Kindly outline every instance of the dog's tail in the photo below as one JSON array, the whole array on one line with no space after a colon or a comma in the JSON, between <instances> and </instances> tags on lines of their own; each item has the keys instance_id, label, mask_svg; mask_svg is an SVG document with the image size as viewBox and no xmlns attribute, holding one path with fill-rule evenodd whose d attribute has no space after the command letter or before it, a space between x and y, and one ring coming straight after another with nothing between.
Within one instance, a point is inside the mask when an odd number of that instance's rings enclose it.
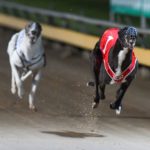
<instances>
[{"instance_id":1,"label":"dog's tail","mask_svg":"<svg viewBox=\"0 0 150 150\"><path fill-rule=\"evenodd\" d=\"M89 81L88 83L87 81L87 86L95 86L95 82L91 81Z\"/></svg>"},{"instance_id":2,"label":"dog's tail","mask_svg":"<svg viewBox=\"0 0 150 150\"><path fill-rule=\"evenodd\" d=\"M11 56L14 51L16 48L16 44L18 37L18 33L17 33L13 35L8 45L7 52L10 56Z\"/></svg>"}]
</instances>

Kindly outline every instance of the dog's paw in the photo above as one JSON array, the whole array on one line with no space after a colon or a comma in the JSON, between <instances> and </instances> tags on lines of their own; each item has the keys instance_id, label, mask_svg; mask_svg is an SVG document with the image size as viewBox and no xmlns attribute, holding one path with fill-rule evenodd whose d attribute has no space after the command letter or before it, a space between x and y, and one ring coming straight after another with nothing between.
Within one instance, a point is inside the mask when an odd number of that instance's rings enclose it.
<instances>
[{"instance_id":1,"label":"dog's paw","mask_svg":"<svg viewBox=\"0 0 150 150\"><path fill-rule=\"evenodd\" d=\"M117 110L116 108L116 115L120 115L121 114L122 106L119 106Z\"/></svg>"},{"instance_id":2,"label":"dog's paw","mask_svg":"<svg viewBox=\"0 0 150 150\"><path fill-rule=\"evenodd\" d=\"M118 106L114 103L111 103L110 106L110 108L115 110L116 114L116 115L120 115L121 114L122 106L123 105Z\"/></svg>"},{"instance_id":3,"label":"dog's paw","mask_svg":"<svg viewBox=\"0 0 150 150\"><path fill-rule=\"evenodd\" d=\"M92 105L92 109L94 109L98 107L99 103L93 102Z\"/></svg>"},{"instance_id":4,"label":"dog's paw","mask_svg":"<svg viewBox=\"0 0 150 150\"><path fill-rule=\"evenodd\" d=\"M36 105L29 105L29 109L34 112L38 111L36 110L38 109L34 106Z\"/></svg>"},{"instance_id":5,"label":"dog's paw","mask_svg":"<svg viewBox=\"0 0 150 150\"><path fill-rule=\"evenodd\" d=\"M11 87L13 88L11 88L11 93L14 94L16 93L16 88Z\"/></svg>"},{"instance_id":6,"label":"dog's paw","mask_svg":"<svg viewBox=\"0 0 150 150\"><path fill-rule=\"evenodd\" d=\"M95 83L93 81L87 82L86 86L87 85L88 86L95 86Z\"/></svg>"}]
</instances>

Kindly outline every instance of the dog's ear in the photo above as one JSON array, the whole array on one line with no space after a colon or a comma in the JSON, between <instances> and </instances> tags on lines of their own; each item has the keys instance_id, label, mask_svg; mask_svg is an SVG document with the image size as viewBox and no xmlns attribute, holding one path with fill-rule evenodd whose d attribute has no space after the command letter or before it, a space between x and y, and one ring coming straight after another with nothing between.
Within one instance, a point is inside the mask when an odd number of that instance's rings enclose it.
<instances>
[{"instance_id":1,"label":"dog's ear","mask_svg":"<svg viewBox=\"0 0 150 150\"><path fill-rule=\"evenodd\" d=\"M125 27L121 29L120 29L118 33L118 34L121 39L125 34L128 28L129 27Z\"/></svg>"},{"instance_id":2,"label":"dog's ear","mask_svg":"<svg viewBox=\"0 0 150 150\"><path fill-rule=\"evenodd\" d=\"M28 22L30 23L26 24L25 29L26 33L28 33L29 29L33 23L34 22Z\"/></svg>"},{"instance_id":3,"label":"dog's ear","mask_svg":"<svg viewBox=\"0 0 150 150\"><path fill-rule=\"evenodd\" d=\"M39 22L38 24L37 22L37 25L39 29L40 33L42 31L42 27Z\"/></svg>"}]
</instances>

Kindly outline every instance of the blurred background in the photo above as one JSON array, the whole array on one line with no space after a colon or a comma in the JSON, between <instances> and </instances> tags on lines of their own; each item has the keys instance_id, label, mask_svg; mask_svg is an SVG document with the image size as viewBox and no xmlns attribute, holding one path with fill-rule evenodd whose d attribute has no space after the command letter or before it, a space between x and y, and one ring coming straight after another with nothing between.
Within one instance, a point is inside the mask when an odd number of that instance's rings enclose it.
<instances>
[{"instance_id":1,"label":"blurred background","mask_svg":"<svg viewBox=\"0 0 150 150\"><path fill-rule=\"evenodd\" d=\"M150 1L148 0L133 0L86 0L62 0L64 1L58 0L31 0L33 1L27 0L0 0L0 12L6 14L29 20L33 20L42 23L56 27L64 28L82 33L99 37L107 27L113 27L134 26L138 28L139 37L137 41L137 46L148 49L150 46L150 29L149 31L150 23ZM76 48L80 48L84 49L84 46L80 47L79 45L75 45L71 44L71 46L75 46ZM63 44L69 44L60 39L56 39L55 41L63 42ZM145 66L149 66L150 64L145 63L142 62L140 65L145 64ZM148 53L144 54L144 50L142 56L149 54ZM53 40L52 38L47 40Z\"/></svg>"},{"instance_id":2,"label":"blurred background","mask_svg":"<svg viewBox=\"0 0 150 150\"><path fill-rule=\"evenodd\" d=\"M121 24L132 25L138 27L144 28L148 28L149 26L150 11L149 10L150 4L149 0L137 0L135 4L135 0L129 0L125 1L121 0L78 0L63 0L65 1L57 0L42 0L44 1L36 0L31 1L27 0L1 0L1 12L10 13L13 15L23 17L28 19L37 20L48 23L50 17L52 17L55 24L59 26L65 26L69 27L73 29L79 30L83 28L85 33L86 32L93 34L99 35L99 31L102 26L98 21L103 20L116 22ZM93 23L88 23L84 21L79 26L78 17L76 19L72 18L67 19L67 14L73 14L78 16L82 16L87 18L92 19ZM55 18L51 11L55 12L66 13L66 17L59 16L59 15ZM35 10L31 11L32 8L39 8ZM47 10L47 15L45 15L44 10ZM5 2L12 2L6 4ZM22 6L18 5L16 4L21 4ZM109 25L105 24L107 25L105 26L111 26ZM94 27L94 25L99 27ZM28 7L23 7L23 6L27 6ZM95 23L94 21L95 18Z\"/></svg>"}]
</instances>

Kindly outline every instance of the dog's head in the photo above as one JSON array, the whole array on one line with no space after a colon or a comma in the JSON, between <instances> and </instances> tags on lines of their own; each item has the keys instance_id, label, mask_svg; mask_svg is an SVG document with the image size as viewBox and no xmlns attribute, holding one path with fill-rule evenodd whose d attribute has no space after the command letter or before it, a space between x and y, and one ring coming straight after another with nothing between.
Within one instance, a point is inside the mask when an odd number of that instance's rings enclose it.
<instances>
[{"instance_id":1,"label":"dog's head","mask_svg":"<svg viewBox=\"0 0 150 150\"><path fill-rule=\"evenodd\" d=\"M27 35L30 40L31 44L37 43L36 42L38 38L39 38L41 34L42 28L40 24L36 22L30 22L30 23L26 25L25 30L26 35Z\"/></svg>"},{"instance_id":2,"label":"dog's head","mask_svg":"<svg viewBox=\"0 0 150 150\"><path fill-rule=\"evenodd\" d=\"M124 47L126 47L130 49L133 49L136 43L137 36L137 32L136 28L132 27L125 27L122 29L120 29L119 33L118 31L119 38Z\"/></svg>"}]
</instances>

